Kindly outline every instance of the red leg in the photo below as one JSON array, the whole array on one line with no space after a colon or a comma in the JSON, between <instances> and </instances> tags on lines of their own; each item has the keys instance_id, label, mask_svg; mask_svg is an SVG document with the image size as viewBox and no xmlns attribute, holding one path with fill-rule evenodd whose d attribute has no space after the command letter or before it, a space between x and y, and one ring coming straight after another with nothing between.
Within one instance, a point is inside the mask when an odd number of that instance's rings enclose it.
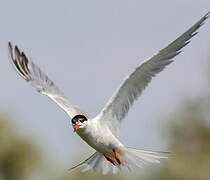
<instances>
[{"instance_id":1,"label":"red leg","mask_svg":"<svg viewBox=\"0 0 210 180\"><path fill-rule=\"evenodd\" d=\"M115 160L117 161L120 166L121 162L119 158L115 149L111 150L113 151Z\"/></svg>"},{"instance_id":2,"label":"red leg","mask_svg":"<svg viewBox=\"0 0 210 180\"><path fill-rule=\"evenodd\" d=\"M115 165L114 161L110 158L104 155L104 156L107 160L108 161L114 165Z\"/></svg>"}]
</instances>

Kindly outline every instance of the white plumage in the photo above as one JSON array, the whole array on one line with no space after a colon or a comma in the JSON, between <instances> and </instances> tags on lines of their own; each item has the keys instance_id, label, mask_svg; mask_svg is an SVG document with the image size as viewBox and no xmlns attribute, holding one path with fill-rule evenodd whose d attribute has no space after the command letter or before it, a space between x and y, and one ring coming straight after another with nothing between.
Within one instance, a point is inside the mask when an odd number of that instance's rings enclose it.
<instances>
[{"instance_id":1,"label":"white plumage","mask_svg":"<svg viewBox=\"0 0 210 180\"><path fill-rule=\"evenodd\" d=\"M20 52L19 48L16 45L14 49L10 42L9 45L9 51L11 62L18 74L28 82L39 92L48 96L60 106L72 119L72 123L73 127L79 136L87 143L97 151L94 154L84 161L71 169L84 165L86 166L86 170L92 169L93 170L102 172L103 174L110 173L114 173L124 168L131 170L136 167L142 167L148 163L159 163L161 158L166 158L164 152L158 152L139 150L126 147L119 141L118 137L120 124L125 117L130 108L153 78L155 76L160 72L168 65L173 62L173 58L181 52L181 49L189 43L191 38L197 34L197 30L201 27L206 19L210 16L210 12L209 12L178 38L170 44L161 50L152 57L142 63L128 76L125 79L99 114L94 118L89 118L87 114L77 105L68 100L53 82L40 69L36 64L27 58L24 52Z\"/></svg>"},{"instance_id":2,"label":"white plumage","mask_svg":"<svg viewBox=\"0 0 210 180\"><path fill-rule=\"evenodd\" d=\"M113 125L113 120L115 123L115 127L119 127L118 124L123 120L130 108L134 102L141 94L146 87L154 77L173 61L172 57L173 58L180 53L182 48L188 44L190 39L198 33L197 30L202 26L204 22L209 16L210 11L189 29L174 41L150 58L142 62L139 67L138 67L128 76L125 79L121 85L113 95L105 106L102 111L99 115L102 119L107 120L111 119L111 126ZM116 128L114 129L113 130L112 126L113 132L119 131Z\"/></svg>"},{"instance_id":3,"label":"white plumage","mask_svg":"<svg viewBox=\"0 0 210 180\"><path fill-rule=\"evenodd\" d=\"M87 114L77 105L73 103L66 97L64 95L54 83L54 82L50 80L46 74L42 72L40 68L32 61L27 58L24 52L20 52L17 46L15 46L14 51L11 43L9 43L9 47L8 45L10 58L11 63L20 76L26 80L33 87L39 92L49 97L55 102L72 118L76 115L79 114L83 114L87 116Z\"/></svg>"}]
</instances>

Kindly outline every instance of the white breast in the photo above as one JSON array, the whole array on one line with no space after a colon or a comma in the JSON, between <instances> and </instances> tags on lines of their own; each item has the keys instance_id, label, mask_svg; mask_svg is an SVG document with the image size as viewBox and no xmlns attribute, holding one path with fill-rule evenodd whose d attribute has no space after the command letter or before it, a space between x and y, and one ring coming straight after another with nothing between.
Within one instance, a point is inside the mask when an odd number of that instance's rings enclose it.
<instances>
[{"instance_id":1,"label":"white breast","mask_svg":"<svg viewBox=\"0 0 210 180\"><path fill-rule=\"evenodd\" d=\"M86 143L99 152L100 152L103 154L108 154L112 153L112 149L114 149L119 148L123 146L117 138L116 138L108 127L109 126L102 126L97 122L99 121L94 121L94 119L90 120L86 128L77 130L77 133Z\"/></svg>"}]
</instances>

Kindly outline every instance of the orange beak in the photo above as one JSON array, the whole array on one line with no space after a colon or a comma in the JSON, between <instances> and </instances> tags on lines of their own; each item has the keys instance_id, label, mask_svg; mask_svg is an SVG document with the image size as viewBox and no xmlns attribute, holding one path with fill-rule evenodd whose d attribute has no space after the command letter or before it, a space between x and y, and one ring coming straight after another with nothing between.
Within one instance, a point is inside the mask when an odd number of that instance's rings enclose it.
<instances>
[{"instance_id":1,"label":"orange beak","mask_svg":"<svg viewBox=\"0 0 210 180\"><path fill-rule=\"evenodd\" d=\"M77 124L73 125L75 131L80 128L81 125Z\"/></svg>"}]
</instances>

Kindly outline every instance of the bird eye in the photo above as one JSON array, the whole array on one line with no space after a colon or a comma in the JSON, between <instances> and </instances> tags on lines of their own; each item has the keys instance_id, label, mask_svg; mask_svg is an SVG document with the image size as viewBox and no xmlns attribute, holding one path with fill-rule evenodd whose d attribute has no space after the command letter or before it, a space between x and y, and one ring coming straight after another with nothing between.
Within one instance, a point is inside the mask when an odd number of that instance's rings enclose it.
<instances>
[{"instance_id":1,"label":"bird eye","mask_svg":"<svg viewBox=\"0 0 210 180\"><path fill-rule=\"evenodd\" d=\"M88 120L86 118L82 118L78 120L82 123Z\"/></svg>"},{"instance_id":2,"label":"bird eye","mask_svg":"<svg viewBox=\"0 0 210 180\"><path fill-rule=\"evenodd\" d=\"M72 124L75 124L76 123L74 118L73 120L72 118Z\"/></svg>"}]
</instances>

